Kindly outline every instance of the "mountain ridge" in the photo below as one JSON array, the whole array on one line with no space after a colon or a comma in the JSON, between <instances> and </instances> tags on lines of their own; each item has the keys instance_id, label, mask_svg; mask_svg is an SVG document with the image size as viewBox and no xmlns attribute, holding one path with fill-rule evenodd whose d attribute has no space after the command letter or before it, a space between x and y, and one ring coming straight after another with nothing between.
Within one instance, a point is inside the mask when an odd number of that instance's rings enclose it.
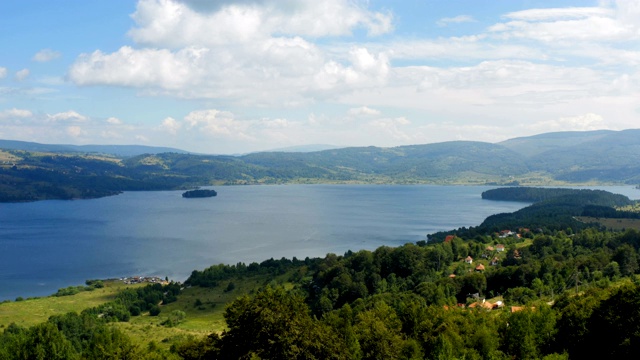
<instances>
[{"instance_id":1,"label":"mountain ridge","mask_svg":"<svg viewBox=\"0 0 640 360\"><path fill-rule=\"evenodd\" d=\"M99 152L83 153L71 151L64 147L58 152L31 151L10 149L0 150L0 201L19 201L99 197L132 190L154 190L183 189L204 185L276 184L297 183L450 184L485 185L549 185L640 184L640 129L622 131L610 131L551 133L507 141L507 145L475 141L452 141L420 145L410 145L386 148L378 147L351 147L310 152L262 152L243 155L203 155L177 151L140 153L130 156L118 156ZM531 151L537 142L542 142L540 150ZM142 148L136 149L159 151L164 148Z\"/></svg>"}]
</instances>

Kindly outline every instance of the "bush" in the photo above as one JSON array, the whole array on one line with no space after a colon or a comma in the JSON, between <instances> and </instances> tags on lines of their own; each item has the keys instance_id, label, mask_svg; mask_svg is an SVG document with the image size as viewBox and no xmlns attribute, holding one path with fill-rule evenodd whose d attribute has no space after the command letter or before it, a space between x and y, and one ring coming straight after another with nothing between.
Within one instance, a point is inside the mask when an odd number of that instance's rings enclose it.
<instances>
[{"instance_id":1,"label":"bush","mask_svg":"<svg viewBox=\"0 0 640 360\"><path fill-rule=\"evenodd\" d=\"M129 309L131 316L139 316L141 313L141 309L137 306L131 306Z\"/></svg>"},{"instance_id":2,"label":"bush","mask_svg":"<svg viewBox=\"0 0 640 360\"><path fill-rule=\"evenodd\" d=\"M157 305L154 305L150 307L149 312L150 316L158 316L160 314L161 310Z\"/></svg>"}]
</instances>

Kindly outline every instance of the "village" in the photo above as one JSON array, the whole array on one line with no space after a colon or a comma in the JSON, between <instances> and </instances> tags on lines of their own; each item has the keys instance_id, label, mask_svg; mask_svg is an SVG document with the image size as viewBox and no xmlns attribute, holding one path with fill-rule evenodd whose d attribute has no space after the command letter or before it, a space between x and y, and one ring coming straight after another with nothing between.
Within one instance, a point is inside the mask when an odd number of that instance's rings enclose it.
<instances>
[{"instance_id":1,"label":"village","mask_svg":"<svg viewBox=\"0 0 640 360\"><path fill-rule=\"evenodd\" d=\"M139 284L144 283L165 285L169 284L169 280L167 276L165 279L155 276L133 276L131 277L123 277L118 280L126 284Z\"/></svg>"},{"instance_id":2,"label":"village","mask_svg":"<svg viewBox=\"0 0 640 360\"><path fill-rule=\"evenodd\" d=\"M477 301L467 304L458 303L456 306L460 308L475 308L489 310L496 310L505 308L505 303L501 300L497 300L493 302L488 301L484 298L480 301L480 294L468 294ZM505 254L506 246L502 243L498 243L493 246L491 245L486 246L485 251L481 254L481 258L491 266L499 266L501 259L500 254ZM524 234L528 234L532 231L527 228L521 228L516 232L509 230L503 230L498 233L494 234L496 238L501 239L513 238L519 241L524 238ZM477 261L477 265L473 268L474 258L471 256L467 256L462 261L469 266L468 272L473 271L483 273L486 269L485 265ZM523 310L527 307L521 306L510 306L509 310L511 313ZM520 251L517 248L512 250L512 255L514 259L521 259ZM445 239L444 243L451 243L456 237L455 235L448 235ZM451 273L448 278L455 278L457 274ZM450 308L445 305L445 309Z\"/></svg>"}]
</instances>

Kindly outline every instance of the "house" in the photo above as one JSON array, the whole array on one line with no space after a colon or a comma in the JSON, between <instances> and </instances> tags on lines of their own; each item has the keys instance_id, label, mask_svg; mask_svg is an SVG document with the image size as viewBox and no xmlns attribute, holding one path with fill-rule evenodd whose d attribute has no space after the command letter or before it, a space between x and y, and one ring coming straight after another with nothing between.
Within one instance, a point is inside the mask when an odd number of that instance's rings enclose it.
<instances>
[{"instance_id":1,"label":"house","mask_svg":"<svg viewBox=\"0 0 640 360\"><path fill-rule=\"evenodd\" d=\"M500 261L498 257L495 257L491 260L490 265L495 266L497 266L498 265Z\"/></svg>"},{"instance_id":2,"label":"house","mask_svg":"<svg viewBox=\"0 0 640 360\"><path fill-rule=\"evenodd\" d=\"M487 246L486 249L486 251L491 251L491 252L495 250L494 247L490 246Z\"/></svg>"},{"instance_id":3,"label":"house","mask_svg":"<svg viewBox=\"0 0 640 360\"><path fill-rule=\"evenodd\" d=\"M515 233L510 230L502 230L499 235L500 238L506 238L506 237L514 235L514 234Z\"/></svg>"},{"instance_id":4,"label":"house","mask_svg":"<svg viewBox=\"0 0 640 360\"><path fill-rule=\"evenodd\" d=\"M446 243L450 243L455 237L455 235L447 235L445 238L444 242Z\"/></svg>"},{"instance_id":5,"label":"house","mask_svg":"<svg viewBox=\"0 0 640 360\"><path fill-rule=\"evenodd\" d=\"M476 266L475 270L480 272L485 270L485 268L483 264L480 264Z\"/></svg>"},{"instance_id":6,"label":"house","mask_svg":"<svg viewBox=\"0 0 640 360\"><path fill-rule=\"evenodd\" d=\"M501 252L505 251L505 245L503 244L497 244L496 247L496 251Z\"/></svg>"},{"instance_id":7,"label":"house","mask_svg":"<svg viewBox=\"0 0 640 360\"><path fill-rule=\"evenodd\" d=\"M518 250L516 248L513 252L513 257L516 259L520 259L521 257L521 256Z\"/></svg>"},{"instance_id":8,"label":"house","mask_svg":"<svg viewBox=\"0 0 640 360\"><path fill-rule=\"evenodd\" d=\"M466 262L464 263L471 264L472 264L473 260L474 259L470 256L467 256L464 261Z\"/></svg>"},{"instance_id":9,"label":"house","mask_svg":"<svg viewBox=\"0 0 640 360\"><path fill-rule=\"evenodd\" d=\"M456 276L456 275L452 273L453 274L451 274L447 277L451 278L455 278Z\"/></svg>"},{"instance_id":10,"label":"house","mask_svg":"<svg viewBox=\"0 0 640 360\"><path fill-rule=\"evenodd\" d=\"M495 308L495 304L492 304L484 299L480 302L475 302L469 305L468 307L471 308L481 308L487 310L491 310Z\"/></svg>"}]
</instances>

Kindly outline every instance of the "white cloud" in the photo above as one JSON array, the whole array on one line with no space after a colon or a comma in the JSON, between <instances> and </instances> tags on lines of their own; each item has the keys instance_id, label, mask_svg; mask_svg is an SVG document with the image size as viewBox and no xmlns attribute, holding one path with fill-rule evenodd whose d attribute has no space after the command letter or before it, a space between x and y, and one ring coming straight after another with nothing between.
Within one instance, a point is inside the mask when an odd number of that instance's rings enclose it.
<instances>
[{"instance_id":1,"label":"white cloud","mask_svg":"<svg viewBox=\"0 0 640 360\"><path fill-rule=\"evenodd\" d=\"M60 51L55 51L51 49L43 49L34 55L33 60L39 62L48 62L56 59L60 57L61 55Z\"/></svg>"},{"instance_id":2,"label":"white cloud","mask_svg":"<svg viewBox=\"0 0 640 360\"><path fill-rule=\"evenodd\" d=\"M291 122L286 119L279 118L277 119L261 119L260 122L260 126L261 126L267 129L283 129L292 126Z\"/></svg>"},{"instance_id":3,"label":"white cloud","mask_svg":"<svg viewBox=\"0 0 640 360\"><path fill-rule=\"evenodd\" d=\"M140 88L145 95L165 95L188 98L228 99L236 105L288 107L311 103L353 89L383 84L390 70L389 56L382 52L373 52L362 46L354 46L345 52L333 53L312 43L310 39L350 35L355 29L364 28L372 35L388 32L392 29L392 15L367 9L368 2L357 0L300 1L296 0L270 1L227 1L212 3L197 1L140 0L133 16L137 26L128 33L141 47L124 46L112 54L98 50L88 54L82 54L69 69L68 78L78 85L108 85Z\"/></svg>"},{"instance_id":4,"label":"white cloud","mask_svg":"<svg viewBox=\"0 0 640 360\"><path fill-rule=\"evenodd\" d=\"M51 94L57 92L58 90L53 88L33 87L0 87L0 95L8 95L18 97L24 96L31 97L36 97L47 94Z\"/></svg>"},{"instance_id":5,"label":"white cloud","mask_svg":"<svg viewBox=\"0 0 640 360\"><path fill-rule=\"evenodd\" d=\"M582 19L595 16L600 17L605 17L612 16L614 12L609 9L596 7L568 7L566 8L532 9L508 13L502 17L514 20L531 21L543 21L569 19Z\"/></svg>"},{"instance_id":6,"label":"white cloud","mask_svg":"<svg viewBox=\"0 0 640 360\"><path fill-rule=\"evenodd\" d=\"M7 68L3 67L0 67L0 79L2 79L6 77L7 73Z\"/></svg>"},{"instance_id":7,"label":"white cloud","mask_svg":"<svg viewBox=\"0 0 640 360\"><path fill-rule=\"evenodd\" d=\"M246 132L250 125L248 122L235 120L233 113L212 109L204 110L190 112L184 119L188 130L192 130L194 129L198 131L214 137L218 136L242 139L253 139Z\"/></svg>"},{"instance_id":8,"label":"white cloud","mask_svg":"<svg viewBox=\"0 0 640 360\"><path fill-rule=\"evenodd\" d=\"M601 115L590 113L580 115L571 117L562 117L557 119L542 121L532 124L526 126L527 129L537 132L573 131L587 131L605 129L610 129L610 128Z\"/></svg>"},{"instance_id":9,"label":"white cloud","mask_svg":"<svg viewBox=\"0 0 640 360\"><path fill-rule=\"evenodd\" d=\"M149 143L150 141L150 140L147 136L141 135L136 135L135 138L138 141L145 143Z\"/></svg>"},{"instance_id":10,"label":"white cloud","mask_svg":"<svg viewBox=\"0 0 640 360\"><path fill-rule=\"evenodd\" d=\"M503 17L511 21L490 26L489 31L505 39L514 38L521 38L532 39L548 43L576 41L601 42L640 40L640 11L636 2L623 0L613 4L613 8L602 7L531 9L507 14Z\"/></svg>"},{"instance_id":11,"label":"white cloud","mask_svg":"<svg viewBox=\"0 0 640 360\"><path fill-rule=\"evenodd\" d=\"M66 130L67 134L73 138L78 138L87 134L86 133L80 126L70 126L66 128Z\"/></svg>"},{"instance_id":12,"label":"white cloud","mask_svg":"<svg viewBox=\"0 0 640 360\"><path fill-rule=\"evenodd\" d=\"M504 59L548 60L549 56L541 49L523 45L510 43L489 43L487 37L483 34L473 36L439 39L397 40L391 43L376 46L372 45L370 50L383 52L393 59L406 60L406 59L423 61L435 59L440 60L469 62L481 60Z\"/></svg>"},{"instance_id":13,"label":"white cloud","mask_svg":"<svg viewBox=\"0 0 640 360\"><path fill-rule=\"evenodd\" d=\"M447 26L450 24L455 24L471 22L475 22L475 20L472 16L466 15L458 15L460 16L442 18L436 22L437 25L442 27Z\"/></svg>"},{"instance_id":14,"label":"white cloud","mask_svg":"<svg viewBox=\"0 0 640 360\"><path fill-rule=\"evenodd\" d=\"M110 54L105 54L98 50L90 54L83 54L70 69L69 74L70 79L79 85L89 85L96 84L115 85L139 87L149 86L170 89L178 89L187 86L198 73L197 69L201 66L200 62L206 50L193 48L184 49L175 53L161 49L147 49L137 50L127 46L120 48L117 52Z\"/></svg>"},{"instance_id":15,"label":"white cloud","mask_svg":"<svg viewBox=\"0 0 640 360\"><path fill-rule=\"evenodd\" d=\"M33 116L33 113L29 110L13 108L14 109L11 109L0 111L0 120L5 119L27 118Z\"/></svg>"},{"instance_id":16,"label":"white cloud","mask_svg":"<svg viewBox=\"0 0 640 360\"><path fill-rule=\"evenodd\" d=\"M239 1L217 2L217 7L211 11L202 11L199 7L188 6L196 2L182 2L167 0L140 0L133 18L137 26L128 33L138 43L156 46L177 48L189 46L214 46L222 44L237 44L267 38L277 34L286 36L295 35L318 37L348 35L356 28L363 27L372 35L389 32L392 28L392 15L367 10L363 1L332 0L316 1L310 0L302 1L286 0L237 2Z\"/></svg>"},{"instance_id":17,"label":"white cloud","mask_svg":"<svg viewBox=\"0 0 640 360\"><path fill-rule=\"evenodd\" d=\"M105 121L109 124L114 125L121 125L124 123L121 120L115 117L110 117Z\"/></svg>"},{"instance_id":18,"label":"white cloud","mask_svg":"<svg viewBox=\"0 0 640 360\"><path fill-rule=\"evenodd\" d=\"M318 48L300 38L270 40L259 46L245 49L236 47L216 50L188 48L174 52L164 49L134 49L126 46L111 55L98 51L80 56L69 70L69 78L79 85L113 85L143 88L149 93L159 93L188 98L222 98L246 102L242 105L265 105L292 106L318 96L332 96L340 91L383 84L390 70L389 60L384 53L371 53L365 48L352 48L344 59L326 60Z\"/></svg>"},{"instance_id":19,"label":"white cloud","mask_svg":"<svg viewBox=\"0 0 640 360\"><path fill-rule=\"evenodd\" d=\"M106 139L112 140L115 139L121 139L125 137L119 132L114 130L104 130L100 132L100 134L101 138Z\"/></svg>"},{"instance_id":20,"label":"white cloud","mask_svg":"<svg viewBox=\"0 0 640 360\"><path fill-rule=\"evenodd\" d=\"M26 79L29 75L30 73L29 69L26 69L26 68L16 72L15 77L17 81L22 81Z\"/></svg>"},{"instance_id":21,"label":"white cloud","mask_svg":"<svg viewBox=\"0 0 640 360\"><path fill-rule=\"evenodd\" d=\"M418 75L422 80L417 87L418 91L442 95L447 92L455 92L461 95L459 101L468 103L484 104L504 101L513 105L536 102L539 96L552 96L556 97L555 101L563 101L566 97L583 96L590 90L599 92L604 91L599 87L605 82L605 75L587 68L570 68L519 61L502 61L486 61L474 66L464 67L454 67L446 69L430 67L414 67L404 72L398 72L401 76L414 78Z\"/></svg>"},{"instance_id":22,"label":"white cloud","mask_svg":"<svg viewBox=\"0 0 640 360\"><path fill-rule=\"evenodd\" d=\"M76 112L72 110L64 112L56 113L51 115L47 115L49 121L54 122L83 122L87 121L87 117Z\"/></svg>"},{"instance_id":23,"label":"white cloud","mask_svg":"<svg viewBox=\"0 0 640 360\"><path fill-rule=\"evenodd\" d=\"M315 75L314 80L315 86L320 90L326 91L331 89L335 93L337 92L382 85L386 82L390 69L390 65L389 60L384 53L373 54L365 48L352 48L348 54L351 66L345 66L335 61L330 61L324 64L323 68Z\"/></svg>"},{"instance_id":24,"label":"white cloud","mask_svg":"<svg viewBox=\"0 0 640 360\"><path fill-rule=\"evenodd\" d=\"M182 124L173 118L172 117L168 117L163 120L163 121L160 126L160 129L174 135L177 134L178 130L182 127Z\"/></svg>"},{"instance_id":25,"label":"white cloud","mask_svg":"<svg viewBox=\"0 0 640 360\"><path fill-rule=\"evenodd\" d=\"M403 130L402 129L403 126L411 124L409 120L403 117L398 118L384 119L378 119L370 122L369 125L374 128L392 137L393 139L405 142L412 140L412 137Z\"/></svg>"},{"instance_id":26,"label":"white cloud","mask_svg":"<svg viewBox=\"0 0 640 360\"><path fill-rule=\"evenodd\" d=\"M356 108L352 108L348 110L348 115L353 116L375 116L380 115L381 111L365 106L364 106Z\"/></svg>"}]
</instances>

